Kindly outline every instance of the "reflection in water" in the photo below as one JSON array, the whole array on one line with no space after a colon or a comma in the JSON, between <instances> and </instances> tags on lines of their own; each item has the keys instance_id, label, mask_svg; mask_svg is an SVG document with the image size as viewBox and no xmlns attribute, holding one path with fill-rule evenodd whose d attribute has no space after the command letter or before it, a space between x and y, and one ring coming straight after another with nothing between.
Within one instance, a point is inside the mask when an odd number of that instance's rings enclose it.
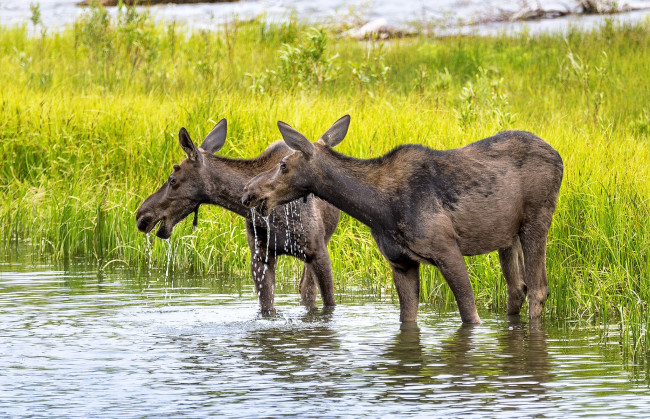
<instances>
[{"instance_id":1,"label":"reflection in water","mask_svg":"<svg viewBox=\"0 0 650 419\"><path fill-rule=\"evenodd\" d=\"M420 329L416 323L409 323L400 324L399 332L396 337L393 344L389 346L384 354L386 360L394 361L384 368L389 371L394 370L395 375L406 375L410 374L419 375L419 372L425 363L423 352L424 349L421 343L420 334Z\"/></svg>"},{"instance_id":2,"label":"reflection in water","mask_svg":"<svg viewBox=\"0 0 650 419\"><path fill-rule=\"evenodd\" d=\"M521 392L544 394L548 388L543 384L551 382L554 377L550 371L551 367L547 345L547 336L542 324L536 323L525 324L518 320L508 322L507 332L498 334L497 339L502 359L500 363L502 367L502 375L507 380L504 384L504 393L517 398Z\"/></svg>"},{"instance_id":3,"label":"reflection in water","mask_svg":"<svg viewBox=\"0 0 650 419\"><path fill-rule=\"evenodd\" d=\"M241 343L242 359L245 363L255 367L261 375L274 375L274 381L290 383L292 387L297 385L313 383L315 379L320 380L328 376L333 372L327 358L327 353L337 353L340 349L340 344L334 331L326 325L318 325L304 329L293 328L279 331L274 329L255 330L248 333ZM311 392L293 395L296 401L309 396Z\"/></svg>"},{"instance_id":4,"label":"reflection in water","mask_svg":"<svg viewBox=\"0 0 650 419\"><path fill-rule=\"evenodd\" d=\"M132 417L155 416L406 416L525 416L636 415L650 407L650 390L630 380L617 353L604 354L595 342L600 338L591 331L547 324L538 326L481 312L484 323L479 326L460 326L456 312L447 315L421 309L419 324L398 324L394 305L371 302L339 305L336 309L307 310L300 306L294 289L277 296L278 315L271 319L258 317L256 297L252 289L224 291L204 279L143 280L121 272L98 276L96 272L14 272L14 265L0 265L0 372L0 416L91 416Z\"/></svg>"},{"instance_id":5,"label":"reflection in water","mask_svg":"<svg viewBox=\"0 0 650 419\"><path fill-rule=\"evenodd\" d=\"M468 397L473 393L501 393L499 397L520 397L523 393L542 401L547 390L546 384L553 380L546 342L546 334L542 327L529 326L517 320L503 323L495 335L496 341L488 342L480 335L485 329L481 326L461 325L451 336L428 346L422 342L420 328L414 324L403 324L391 345L383 352L383 356L374 366L373 371L390 377L389 381L398 388L411 390L392 394L396 388L387 388L384 392L384 398L412 399L415 395L420 401L429 397L437 398L436 392L440 390L463 393Z\"/></svg>"},{"instance_id":6,"label":"reflection in water","mask_svg":"<svg viewBox=\"0 0 650 419\"><path fill-rule=\"evenodd\" d=\"M279 326L253 330L249 331L233 349L241 351L243 362L251 365L258 370L261 375L273 375L276 380L282 382L300 383L313 381L315 377L324 377L330 373L328 363L323 361L322 357L326 358L328 353L337 353L340 349L340 344L333 329L329 326L334 310L330 308L321 310L315 309L308 310L305 314L300 316L299 322L304 323L300 327L288 326L281 321Z\"/></svg>"}]
</instances>

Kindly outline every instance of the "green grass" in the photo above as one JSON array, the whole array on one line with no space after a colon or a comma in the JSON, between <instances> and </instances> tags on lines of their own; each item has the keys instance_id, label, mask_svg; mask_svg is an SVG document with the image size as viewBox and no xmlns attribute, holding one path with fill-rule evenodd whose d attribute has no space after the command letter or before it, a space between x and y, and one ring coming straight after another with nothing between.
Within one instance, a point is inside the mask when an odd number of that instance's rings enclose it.
<instances>
[{"instance_id":1,"label":"green grass","mask_svg":"<svg viewBox=\"0 0 650 419\"><path fill-rule=\"evenodd\" d=\"M101 8L91 8L74 25L59 33L31 27L0 28L0 189L1 241L6 248L20 240L30 242L46 256L63 262L79 257L95 259L100 267L123 265L142 269L166 265L169 245L174 255L172 269L211 274L225 272L246 275L248 255L242 219L220 208L202 208L199 227L193 231L188 219L176 228L170 244L137 232L134 215L139 204L164 181L171 169L184 155L177 142L178 128L186 126L193 137L202 138L219 118L229 118L229 137L222 154L236 158L255 156L279 136L275 121L284 120L314 139L346 112L353 116L348 137L337 149L362 159L382 154L399 144L413 142L441 149L457 147L509 128L524 129L543 137L561 153L565 163L565 176L549 240L547 267L551 291L545 316L619 323L621 347L635 359L648 350L650 283L650 80L650 21L630 26L608 22L593 31L570 30L568 34L433 38L419 37L381 43L340 40L331 30L308 28L293 20L281 25L234 21L220 32L190 32L176 25L154 25L149 17L124 8L117 19L110 19ZM365 227L344 215L330 246L338 292L360 287L375 293L392 289L390 271ZM504 313L506 293L496 254L467 258L477 302L484 307ZM434 267L422 267L422 301L454 308L453 296ZM297 264L288 258L281 265L282 276L297 279Z\"/></svg>"}]
</instances>

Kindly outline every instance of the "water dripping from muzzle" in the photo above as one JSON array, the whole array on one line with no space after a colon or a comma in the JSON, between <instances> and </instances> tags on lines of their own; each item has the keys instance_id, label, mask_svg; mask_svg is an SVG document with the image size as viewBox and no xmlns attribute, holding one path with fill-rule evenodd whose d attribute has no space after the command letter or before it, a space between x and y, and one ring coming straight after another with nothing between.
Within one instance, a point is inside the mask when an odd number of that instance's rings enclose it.
<instances>
[{"instance_id":1,"label":"water dripping from muzzle","mask_svg":"<svg viewBox=\"0 0 650 419\"><path fill-rule=\"evenodd\" d=\"M194 211L194 216L192 224L193 227L196 228L198 224L198 215L199 207L198 205Z\"/></svg>"}]
</instances>

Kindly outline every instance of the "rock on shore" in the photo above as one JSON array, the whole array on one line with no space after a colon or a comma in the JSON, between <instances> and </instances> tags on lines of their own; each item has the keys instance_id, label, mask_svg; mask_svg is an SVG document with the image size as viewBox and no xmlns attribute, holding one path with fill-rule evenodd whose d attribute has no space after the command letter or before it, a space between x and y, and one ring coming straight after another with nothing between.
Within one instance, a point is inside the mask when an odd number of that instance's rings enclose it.
<instances>
[{"instance_id":1,"label":"rock on shore","mask_svg":"<svg viewBox=\"0 0 650 419\"><path fill-rule=\"evenodd\" d=\"M124 5L132 5L136 4L142 6L161 4L186 4L209 3L225 3L236 2L240 0L123 0ZM118 0L84 0L76 4L83 6L87 6L91 4L96 2L105 7L117 6L119 2Z\"/></svg>"}]
</instances>

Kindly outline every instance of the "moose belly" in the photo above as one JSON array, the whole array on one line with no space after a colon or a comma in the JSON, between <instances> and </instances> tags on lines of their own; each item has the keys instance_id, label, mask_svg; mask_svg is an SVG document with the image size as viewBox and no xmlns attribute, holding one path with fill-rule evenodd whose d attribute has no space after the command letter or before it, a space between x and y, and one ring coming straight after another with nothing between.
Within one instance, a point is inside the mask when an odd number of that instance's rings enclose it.
<instances>
[{"instance_id":1,"label":"moose belly","mask_svg":"<svg viewBox=\"0 0 650 419\"><path fill-rule=\"evenodd\" d=\"M497 205L493 202L486 202L485 205L477 205L467 210L456 210L451 216L455 231L458 236L458 242L462 254L468 256L488 253L499 249L511 246L514 238L518 233L522 219L522 212L519 205Z\"/></svg>"}]
</instances>

